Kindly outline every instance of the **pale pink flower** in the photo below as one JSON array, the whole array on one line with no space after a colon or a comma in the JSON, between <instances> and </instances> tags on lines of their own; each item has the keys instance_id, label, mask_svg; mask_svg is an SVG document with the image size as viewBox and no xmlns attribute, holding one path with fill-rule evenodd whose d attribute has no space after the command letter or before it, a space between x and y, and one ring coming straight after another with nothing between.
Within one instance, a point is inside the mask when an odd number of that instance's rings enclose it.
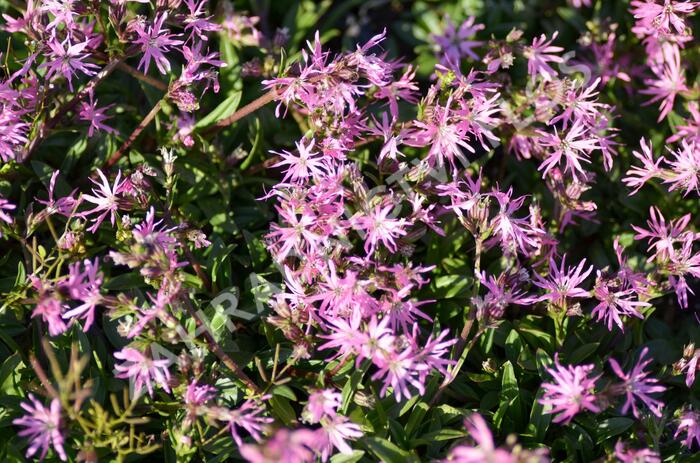
<instances>
[{"instance_id":1,"label":"pale pink flower","mask_svg":"<svg viewBox=\"0 0 700 463\"><path fill-rule=\"evenodd\" d=\"M82 197L89 202L95 204L94 208L88 211L82 212L80 215L84 217L96 213L100 213L98 217L92 219L93 225L87 230L93 233L98 229L100 225L109 214L110 222L114 226L116 217L116 213L119 208L119 195L127 182L127 179L121 180L121 171L118 171L114 184L111 187L107 179L100 169L95 170L102 181L99 182L91 178L89 179L98 187L92 189L93 194L86 194Z\"/></svg>"},{"instance_id":2,"label":"pale pink flower","mask_svg":"<svg viewBox=\"0 0 700 463\"><path fill-rule=\"evenodd\" d=\"M378 243L381 242L390 252L396 252L397 246L395 240L407 233L405 229L406 223L405 219L399 219L391 218L390 215L395 206L391 203L384 205L379 204L365 214L361 213L355 216L352 220L353 226L366 232L364 250L369 255L373 254L376 249Z\"/></svg>"},{"instance_id":3,"label":"pale pink flower","mask_svg":"<svg viewBox=\"0 0 700 463\"><path fill-rule=\"evenodd\" d=\"M552 420L556 423L568 424L577 413L587 410L597 414L601 409L596 405L595 384L600 376L590 376L595 366L591 365L569 366L565 367L560 364L556 353L555 358L555 368L547 368L547 372L551 375L555 382L542 384L544 393L540 401L542 405L553 407L545 413L559 414Z\"/></svg>"},{"instance_id":4,"label":"pale pink flower","mask_svg":"<svg viewBox=\"0 0 700 463\"><path fill-rule=\"evenodd\" d=\"M594 137L589 128L585 125L581 119L577 119L563 137L559 133L555 127L555 134L539 130L541 145L552 149L547 152L545 161L541 164L538 170L543 170L543 178L547 175L552 168L561 164L562 158L565 160L565 172L570 172L575 180L579 180L577 173L585 178L587 172L583 169L582 162L590 163L589 155L593 151L600 148L598 139Z\"/></svg>"},{"instance_id":5,"label":"pale pink flower","mask_svg":"<svg viewBox=\"0 0 700 463\"><path fill-rule=\"evenodd\" d=\"M686 83L684 68L681 63L679 51L677 47L664 47L665 64L662 69L654 69L657 76L655 79L645 79L645 83L648 88L640 90L640 93L653 96L646 104L650 104L661 101L660 110L658 121L662 121L673 109L676 96L680 93L688 90Z\"/></svg>"},{"instance_id":6,"label":"pale pink flower","mask_svg":"<svg viewBox=\"0 0 700 463\"><path fill-rule=\"evenodd\" d=\"M312 152L315 143L314 139L310 140L307 146L304 143L304 138L296 143L298 155L285 151L273 153L281 157L283 160L273 165L273 167L285 166L285 174L282 182L290 181L295 182L303 181L309 178L315 178L327 176L327 165L322 156L318 153Z\"/></svg>"},{"instance_id":7,"label":"pale pink flower","mask_svg":"<svg viewBox=\"0 0 700 463\"><path fill-rule=\"evenodd\" d=\"M166 359L159 359L155 360L145 355L137 349L126 347L119 351L114 353L114 357L124 362L115 366L116 377L122 379L128 379L134 381L134 395L139 396L145 385L150 397L153 397L154 390L153 385L154 382L163 388L166 392L170 392L170 373L167 366L172 362Z\"/></svg>"},{"instance_id":8,"label":"pale pink flower","mask_svg":"<svg viewBox=\"0 0 700 463\"><path fill-rule=\"evenodd\" d=\"M691 191L695 191L697 195L700 194L700 146L694 142L690 143L684 140L682 140L680 149L672 153L673 158L665 160L669 166L669 170L665 176L664 183L670 184L669 191L673 191L677 189L681 189L685 190L683 197L687 196Z\"/></svg>"},{"instance_id":9,"label":"pale pink flower","mask_svg":"<svg viewBox=\"0 0 700 463\"><path fill-rule=\"evenodd\" d=\"M648 448L635 449L627 446L621 441L618 441L615 446L615 456L619 461L621 463L661 463L660 455L654 451Z\"/></svg>"}]
</instances>

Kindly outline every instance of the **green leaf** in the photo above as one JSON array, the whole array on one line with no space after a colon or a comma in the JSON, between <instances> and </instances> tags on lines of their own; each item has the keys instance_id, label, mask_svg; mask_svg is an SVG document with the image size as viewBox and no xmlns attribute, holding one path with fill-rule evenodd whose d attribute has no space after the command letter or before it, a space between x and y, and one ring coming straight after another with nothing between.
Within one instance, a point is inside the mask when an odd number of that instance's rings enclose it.
<instances>
[{"instance_id":1,"label":"green leaf","mask_svg":"<svg viewBox=\"0 0 700 463\"><path fill-rule=\"evenodd\" d=\"M196 129L199 129L210 126L234 114L240 103L242 92L238 90L231 93L227 98L208 114L199 120L195 126Z\"/></svg>"},{"instance_id":2,"label":"green leaf","mask_svg":"<svg viewBox=\"0 0 700 463\"><path fill-rule=\"evenodd\" d=\"M625 417L615 417L600 421L597 426L596 433L596 442L600 444L614 437L623 433L633 425L634 421L633 419Z\"/></svg>"},{"instance_id":3,"label":"green leaf","mask_svg":"<svg viewBox=\"0 0 700 463\"><path fill-rule=\"evenodd\" d=\"M378 437L368 436L361 440L370 452L381 461L384 463L409 463L418 462L419 460L415 454L402 449L395 444L385 439L380 438Z\"/></svg>"},{"instance_id":4,"label":"green leaf","mask_svg":"<svg viewBox=\"0 0 700 463\"><path fill-rule=\"evenodd\" d=\"M293 408L287 399L279 395L274 395L268 400L271 405L273 415L280 419L286 426L290 426L297 418L296 414Z\"/></svg>"},{"instance_id":5,"label":"green leaf","mask_svg":"<svg viewBox=\"0 0 700 463\"><path fill-rule=\"evenodd\" d=\"M522 350L522 342L520 337L517 331L514 328L509 334L505 341L505 345L506 357L511 363L516 364Z\"/></svg>"},{"instance_id":6,"label":"green leaf","mask_svg":"<svg viewBox=\"0 0 700 463\"><path fill-rule=\"evenodd\" d=\"M567 362L571 364L579 364L595 352L598 348L600 344L598 341L593 343L588 343L581 346L574 350L568 358Z\"/></svg>"}]
</instances>

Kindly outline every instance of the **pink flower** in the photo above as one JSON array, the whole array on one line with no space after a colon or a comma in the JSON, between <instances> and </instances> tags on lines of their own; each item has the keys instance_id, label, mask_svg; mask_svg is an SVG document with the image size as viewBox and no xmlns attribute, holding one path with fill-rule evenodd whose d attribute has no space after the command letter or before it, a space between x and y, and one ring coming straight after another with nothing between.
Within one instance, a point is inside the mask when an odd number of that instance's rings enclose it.
<instances>
[{"instance_id":1,"label":"pink flower","mask_svg":"<svg viewBox=\"0 0 700 463\"><path fill-rule=\"evenodd\" d=\"M322 389L311 393L304 411L305 420L312 424L320 422L325 417L332 417L336 415L336 410L340 407L342 399L341 394L331 389Z\"/></svg>"},{"instance_id":2,"label":"pink flower","mask_svg":"<svg viewBox=\"0 0 700 463\"><path fill-rule=\"evenodd\" d=\"M552 376L555 382L542 384L544 393L540 403L546 406L550 406L553 408L545 413L560 413L554 418L553 422L568 424L578 412L586 410L597 413L602 410L595 404L596 398L594 391L596 382L601 375L590 377L595 366L591 365L571 366L563 367L559 362L557 353L555 359L555 368L547 368L547 372Z\"/></svg>"},{"instance_id":3,"label":"pink flower","mask_svg":"<svg viewBox=\"0 0 700 463\"><path fill-rule=\"evenodd\" d=\"M273 153L281 156L283 160L273 165L273 167L288 166L285 171L285 175L282 182L290 181L295 182L303 181L309 178L314 178L323 177L328 174L327 169L328 167L322 156L317 153L312 152L315 143L314 139L310 140L307 146L304 143L304 138L296 143L298 156L286 151Z\"/></svg>"},{"instance_id":4,"label":"pink flower","mask_svg":"<svg viewBox=\"0 0 700 463\"><path fill-rule=\"evenodd\" d=\"M321 448L321 459L325 461L332 455L333 447L343 454L352 454L353 450L347 442L347 440L354 440L363 436L360 426L350 421L346 416L336 415L332 417L324 417L321 421L322 426L321 431L328 444Z\"/></svg>"},{"instance_id":5,"label":"pink flower","mask_svg":"<svg viewBox=\"0 0 700 463\"><path fill-rule=\"evenodd\" d=\"M538 244L533 236L539 233L544 233L544 231L533 229L527 217L523 218L518 218L513 215L521 209L526 198L525 196L518 197L514 199L512 197L512 187L506 193L496 191L491 195L497 199L499 206L498 212L492 219L489 225L495 235L492 239L487 241L486 245L491 246L495 242L500 242L501 248L505 254L512 255L519 252L526 256Z\"/></svg>"},{"instance_id":6,"label":"pink flower","mask_svg":"<svg viewBox=\"0 0 700 463\"><path fill-rule=\"evenodd\" d=\"M452 449L446 459L439 462L442 463L515 463L519 461L531 461L541 463L549 463L548 451L545 449L531 451L520 449L517 455L514 455L506 449L496 447L490 430L484 419L478 413L474 413L465 420L464 424L471 437L474 441L475 445L462 444Z\"/></svg>"},{"instance_id":7,"label":"pink flower","mask_svg":"<svg viewBox=\"0 0 700 463\"><path fill-rule=\"evenodd\" d=\"M64 447L64 438L61 431L62 422L61 417L61 408L59 399L55 398L52 400L49 408L44 407L31 393L27 396L32 403L23 402L19 405L28 413L22 417L13 420L13 424L26 428L18 432L18 435L29 439L30 444L25 457L30 458L36 454L39 449L41 449L40 460L45 458L51 446L62 461L66 461L67 457Z\"/></svg>"},{"instance_id":8,"label":"pink flower","mask_svg":"<svg viewBox=\"0 0 700 463\"><path fill-rule=\"evenodd\" d=\"M206 33L220 30L221 26L210 21L213 16L205 16L206 14L207 0L185 0L184 2L188 10L188 12L183 21L185 25L184 30L190 33L189 39L193 40L195 36L202 40L207 41L208 39Z\"/></svg>"},{"instance_id":9,"label":"pink flower","mask_svg":"<svg viewBox=\"0 0 700 463\"><path fill-rule=\"evenodd\" d=\"M283 428L277 430L269 440L263 444L258 445L244 444L240 446L241 455L250 463L311 463L316 461L316 451L322 441L322 437L318 430L301 429L293 430Z\"/></svg>"},{"instance_id":10,"label":"pink flower","mask_svg":"<svg viewBox=\"0 0 700 463\"><path fill-rule=\"evenodd\" d=\"M399 113L398 102L400 99L412 104L417 103L418 99L416 96L419 90L418 86L414 81L416 70L412 66L408 66L402 76L397 80L393 79L386 85L379 87L374 96L379 99L383 99L387 100L392 119L398 118Z\"/></svg>"},{"instance_id":11,"label":"pink flower","mask_svg":"<svg viewBox=\"0 0 700 463\"><path fill-rule=\"evenodd\" d=\"M700 447L700 414L694 411L690 410L682 414L676 431L673 438L677 438L682 432L686 432L686 437L681 441L683 445L690 449L693 445L693 440Z\"/></svg>"},{"instance_id":12,"label":"pink flower","mask_svg":"<svg viewBox=\"0 0 700 463\"><path fill-rule=\"evenodd\" d=\"M139 396L145 384L150 397L153 397L153 382L162 387L166 392L170 392L169 382L170 380L170 374L168 368L170 361L166 359L161 359L155 360L146 356L137 349L127 347L119 351L114 353L114 357L124 362L115 366L116 378L127 379L134 382L134 395Z\"/></svg>"},{"instance_id":13,"label":"pink flower","mask_svg":"<svg viewBox=\"0 0 700 463\"><path fill-rule=\"evenodd\" d=\"M613 321L624 332L624 326L620 316L632 316L643 319L643 315L638 310L643 307L648 307L652 304L636 300L637 294L633 288L625 289L618 286L615 278L607 278L599 271L597 271L597 278L594 290L594 296L600 302L592 311L592 316L597 318L598 321L605 319L608 329L612 330Z\"/></svg>"},{"instance_id":14,"label":"pink flower","mask_svg":"<svg viewBox=\"0 0 700 463\"><path fill-rule=\"evenodd\" d=\"M533 81L539 73L546 82L552 80L557 74L548 63L564 63L564 59L556 55L565 49L550 44L558 37L558 31L553 34L551 39L548 41L544 33L538 38L533 39L532 45L524 49L523 54L528 60L528 71Z\"/></svg>"},{"instance_id":15,"label":"pink flower","mask_svg":"<svg viewBox=\"0 0 700 463\"><path fill-rule=\"evenodd\" d=\"M165 74L170 71L171 67L169 60L164 55L173 48L183 44L182 40L176 40L177 34L170 34L168 29L163 28L163 24L167 18L167 13L160 13L156 17L152 25L145 26L141 22L137 21L134 29L138 36L134 43L141 46L141 49L144 54L139 63L138 68L147 74L151 59L155 60L156 65L161 73Z\"/></svg>"},{"instance_id":16,"label":"pink flower","mask_svg":"<svg viewBox=\"0 0 700 463\"><path fill-rule=\"evenodd\" d=\"M638 449L628 448L622 441L618 441L615 446L615 455L620 463L661 463L661 459L658 453L650 449L646 448Z\"/></svg>"},{"instance_id":17,"label":"pink flower","mask_svg":"<svg viewBox=\"0 0 700 463\"><path fill-rule=\"evenodd\" d=\"M591 133L589 128L585 126L581 119L577 119L574 123L572 127L568 130L563 138L556 129L554 134L539 130L541 146L552 148L547 154L546 160L540 166L537 170L543 170L543 178L547 175L552 168L561 165L562 157L566 160L565 172L570 172L575 180L578 180L577 172L585 178L586 173L580 162L590 163L589 155L593 151L600 148L598 141Z\"/></svg>"},{"instance_id":18,"label":"pink flower","mask_svg":"<svg viewBox=\"0 0 700 463\"><path fill-rule=\"evenodd\" d=\"M384 206L380 204L376 205L372 210L364 214L360 213L351 219L353 226L366 232L364 250L369 255L373 254L377 245L380 241L390 252L396 252L397 246L395 240L401 236L406 235L407 231L405 229L406 221L403 219L396 219L388 217L394 208L393 203L389 203Z\"/></svg>"},{"instance_id":19,"label":"pink flower","mask_svg":"<svg viewBox=\"0 0 700 463\"><path fill-rule=\"evenodd\" d=\"M684 357L681 361L681 365L680 372L686 371L686 384L689 389L693 384L694 384L697 370L699 369L700 363L700 349L694 349L694 345L692 345L691 350L692 353L689 361Z\"/></svg>"},{"instance_id":20,"label":"pink flower","mask_svg":"<svg viewBox=\"0 0 700 463\"><path fill-rule=\"evenodd\" d=\"M644 358L648 353L648 348L645 347L641 352L636 364L629 373L624 373L616 360L612 358L608 359L614 372L623 382L615 386L615 390L627 397L621 412L626 414L631 407L635 418L639 418L639 414L636 405L636 400L643 402L651 411L655 416L662 417L661 409L664 403L649 396L649 394L666 391L665 387L658 384L657 378L649 378L649 372L644 371L645 367L653 360Z\"/></svg>"},{"instance_id":21,"label":"pink flower","mask_svg":"<svg viewBox=\"0 0 700 463\"><path fill-rule=\"evenodd\" d=\"M680 149L673 153L673 159L666 161L670 168L663 183L671 184L669 191L673 191L677 189L685 189L684 197L694 190L696 194L700 194L700 146L694 142L689 143L683 139Z\"/></svg>"},{"instance_id":22,"label":"pink flower","mask_svg":"<svg viewBox=\"0 0 700 463\"><path fill-rule=\"evenodd\" d=\"M561 307L565 307L567 298L584 298L589 297L589 292L579 287L592 271L594 267L591 265L587 270L583 271L586 261L585 257L577 267L565 267L566 255L561 259L560 268L557 268L554 259L550 259L550 265L548 278L544 278L537 274L534 274L535 278L534 284L537 286L546 290L546 294L536 299L538 301L543 301L548 300Z\"/></svg>"},{"instance_id":23,"label":"pink flower","mask_svg":"<svg viewBox=\"0 0 700 463\"><path fill-rule=\"evenodd\" d=\"M677 132L666 141L669 143L674 143L685 138L690 143L694 143L696 146L700 144L700 107L697 102L693 101L687 102L687 109L690 115L684 122L685 125L680 125L676 126Z\"/></svg>"},{"instance_id":24,"label":"pink flower","mask_svg":"<svg viewBox=\"0 0 700 463\"><path fill-rule=\"evenodd\" d=\"M437 164L438 167L443 167L446 161L452 169L458 169L457 160L468 166L469 162L460 147L474 154L475 149L468 144L467 125L464 121L454 116L453 111L450 107L452 102L452 96L450 96L444 107L436 106L433 110L433 117L424 121L413 121L413 125L417 128L406 139L405 144L418 147L430 146L427 159L431 166Z\"/></svg>"},{"instance_id":25,"label":"pink flower","mask_svg":"<svg viewBox=\"0 0 700 463\"><path fill-rule=\"evenodd\" d=\"M647 239L649 243L648 251L654 251L653 255L649 257L648 262L657 258L663 261L669 261L675 254L674 244L681 241L690 232L684 231L691 219L690 213L685 215L679 219L672 220L667 224L664 217L656 206L650 207L650 220L647 221L648 230L632 225L632 227L637 233L634 237L635 240Z\"/></svg>"},{"instance_id":26,"label":"pink flower","mask_svg":"<svg viewBox=\"0 0 700 463\"><path fill-rule=\"evenodd\" d=\"M653 69L658 77L654 79L645 79L645 84L649 87L640 91L640 93L653 96L646 104L650 104L661 101L660 109L659 122L665 118L673 109L676 96L681 92L688 90L686 83L684 69L681 64L679 51L677 47L673 46L664 48L665 63L662 69Z\"/></svg>"},{"instance_id":27,"label":"pink flower","mask_svg":"<svg viewBox=\"0 0 700 463\"><path fill-rule=\"evenodd\" d=\"M642 138L640 141L641 149L641 153L637 151L631 152L635 157L643 163L641 167L634 166L626 172L626 176L621 181L629 187L633 188L632 194L636 194L646 182L653 178L660 178L664 171L659 165L664 160L663 156L654 161L654 157L651 143Z\"/></svg>"},{"instance_id":28,"label":"pink flower","mask_svg":"<svg viewBox=\"0 0 700 463\"><path fill-rule=\"evenodd\" d=\"M656 0L633 0L631 3L633 16L639 20L639 25L651 30L658 29L666 33L671 33L671 26L675 29L676 33L681 34L685 33L686 23L680 15L691 14L698 5L697 2L670 0L663 0L663 5L659 4Z\"/></svg>"}]
</instances>

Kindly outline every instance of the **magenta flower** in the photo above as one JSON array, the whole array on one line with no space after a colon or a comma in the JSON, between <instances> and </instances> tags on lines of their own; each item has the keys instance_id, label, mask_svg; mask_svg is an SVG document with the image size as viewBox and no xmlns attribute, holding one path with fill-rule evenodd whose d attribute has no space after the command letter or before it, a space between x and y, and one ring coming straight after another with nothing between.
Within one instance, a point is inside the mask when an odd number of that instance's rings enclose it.
<instances>
[{"instance_id":1,"label":"magenta flower","mask_svg":"<svg viewBox=\"0 0 700 463\"><path fill-rule=\"evenodd\" d=\"M161 73L165 74L171 70L171 65L165 54L173 48L183 44L182 40L176 40L177 34L170 34L168 29L163 28L163 24L167 18L167 13L160 13L156 17L152 25L145 26L138 20L134 29L138 36L134 43L141 46L141 49L144 54L139 63L138 68L143 70L144 74L148 72L149 67L151 60L155 61L156 65Z\"/></svg>"},{"instance_id":2,"label":"magenta flower","mask_svg":"<svg viewBox=\"0 0 700 463\"><path fill-rule=\"evenodd\" d=\"M475 16L470 16L467 20L462 23L457 30L454 24L449 17L446 20L446 25L442 35L432 34L430 36L437 46L441 63L447 66L459 68L460 63L463 58L468 57L478 62L479 57L472 49L481 46L483 42L472 40L477 32L485 28L484 24L475 24Z\"/></svg>"},{"instance_id":3,"label":"magenta flower","mask_svg":"<svg viewBox=\"0 0 700 463\"><path fill-rule=\"evenodd\" d=\"M153 397L154 390L153 385L154 382L162 387L166 392L170 392L169 382L170 380L170 374L168 368L170 361L166 359L161 359L155 360L146 356L137 349L126 347L119 351L114 353L114 357L124 362L115 366L116 377L122 379L128 379L134 382L134 395L139 396L145 385L150 397Z\"/></svg>"},{"instance_id":4,"label":"magenta flower","mask_svg":"<svg viewBox=\"0 0 700 463\"><path fill-rule=\"evenodd\" d=\"M557 306L566 307L567 298L585 298L589 297L589 292L579 287L592 271L593 268L592 264L585 272L584 268L586 261L585 257L577 267L571 267L565 268L566 256L563 256L559 268L557 268L554 259L550 259L549 275L546 279L535 273L534 275L535 279L533 283L537 286L546 290L546 294L536 299L538 301L543 301L548 300Z\"/></svg>"},{"instance_id":5,"label":"magenta flower","mask_svg":"<svg viewBox=\"0 0 700 463\"><path fill-rule=\"evenodd\" d=\"M0 221L3 221L8 224L13 224L13 218L8 213L8 211L12 211L17 207L4 198L0 197Z\"/></svg>"},{"instance_id":6,"label":"magenta flower","mask_svg":"<svg viewBox=\"0 0 700 463\"><path fill-rule=\"evenodd\" d=\"M13 424L26 428L18 432L18 435L29 439L30 443L26 453L26 458L32 458L41 448L40 461L45 458L51 446L62 461L66 461L67 457L64 447L64 438L61 431L62 422L61 417L61 406L58 397L52 400L49 408L47 408L30 393L28 397L31 403L23 402L19 405L28 413L19 418L13 420Z\"/></svg>"},{"instance_id":7,"label":"magenta flower","mask_svg":"<svg viewBox=\"0 0 700 463\"><path fill-rule=\"evenodd\" d=\"M206 33L220 30L221 26L211 21L212 16L206 16L207 0L185 0L184 2L188 10L188 12L183 21L185 25L184 30L190 34L189 39L192 40L195 36L204 41L208 40Z\"/></svg>"},{"instance_id":8,"label":"magenta flower","mask_svg":"<svg viewBox=\"0 0 700 463\"><path fill-rule=\"evenodd\" d=\"M615 386L615 390L627 397L621 412L626 414L631 407L635 418L640 418L636 404L637 399L646 405L655 416L662 417L661 409L664 403L649 396L651 394L666 391L665 387L658 384L657 378L649 378L649 372L644 371L645 367L653 360L644 358L648 352L648 348L645 347L641 352L636 364L629 373L624 373L619 364L615 359L611 358L609 360L611 366L616 375L624 382Z\"/></svg>"},{"instance_id":9,"label":"magenta flower","mask_svg":"<svg viewBox=\"0 0 700 463\"><path fill-rule=\"evenodd\" d=\"M693 440L700 447L700 413L690 410L688 410L682 414L676 431L674 434L674 438L678 438L679 435L684 432L686 433L686 437L681 441L683 445L690 449L693 445Z\"/></svg>"},{"instance_id":10,"label":"magenta flower","mask_svg":"<svg viewBox=\"0 0 700 463\"><path fill-rule=\"evenodd\" d=\"M83 263L85 270L80 271L80 263L74 263L69 266L69 276L67 281L61 285L65 288L73 300L77 300L83 302L79 306L67 311L63 315L63 319L73 320L77 318L85 320L83 330L88 331L93 323L95 315L95 307L102 302L101 288L103 279L102 275L99 271L98 257L92 262L86 258Z\"/></svg>"},{"instance_id":11,"label":"magenta flower","mask_svg":"<svg viewBox=\"0 0 700 463\"><path fill-rule=\"evenodd\" d=\"M83 52L90 42L87 41L75 44L70 44L68 36L63 42L59 42L54 36L46 43L50 50L47 54L47 60L38 68L48 68L46 75L47 80L56 75L62 75L68 82L69 89L73 92L72 81L73 76L80 72L85 75L91 76L96 74L97 65L83 62L90 55Z\"/></svg>"},{"instance_id":12,"label":"magenta flower","mask_svg":"<svg viewBox=\"0 0 700 463\"><path fill-rule=\"evenodd\" d=\"M553 414L560 413L554 418L553 422L568 424L578 412L586 410L596 413L601 412L600 408L596 405L595 384L601 375L590 377L595 366L591 365L570 366L564 367L559 363L558 354L555 354L555 368L547 368L547 372L551 375L555 382L542 384L544 393L540 403L553 408L545 413Z\"/></svg>"},{"instance_id":13,"label":"magenta flower","mask_svg":"<svg viewBox=\"0 0 700 463\"><path fill-rule=\"evenodd\" d=\"M93 92L90 90L89 97L89 103L84 101L81 104L79 114L80 119L90 123L88 131L88 137L92 137L95 130L101 130L110 133L117 133L116 130L102 123L112 117L105 114L105 112L115 105L112 104L101 108L97 108L97 100L93 100Z\"/></svg>"},{"instance_id":14,"label":"magenta flower","mask_svg":"<svg viewBox=\"0 0 700 463\"><path fill-rule=\"evenodd\" d=\"M98 187L92 189L93 194L86 194L82 197L89 202L95 204L94 208L88 211L82 212L80 215L84 217L96 213L100 213L98 217L92 220L92 226L87 230L93 233L98 229L100 225L109 214L112 226L115 225L116 213L119 208L119 196L127 183L127 179L121 180L121 171L118 172L113 186L110 186L107 179L100 169L97 169L97 173L101 179L101 183L91 178L89 179Z\"/></svg>"},{"instance_id":15,"label":"magenta flower","mask_svg":"<svg viewBox=\"0 0 700 463\"><path fill-rule=\"evenodd\" d=\"M217 418L229 423L229 429L234 440L238 446L243 446L243 440L239 433L239 428L247 432L259 443L262 439L261 432L264 426L274 421L272 418L261 416L264 413L265 409L261 404L251 399L247 399L241 406L234 410L221 409Z\"/></svg>"},{"instance_id":16,"label":"magenta flower","mask_svg":"<svg viewBox=\"0 0 700 463\"><path fill-rule=\"evenodd\" d=\"M533 39L532 45L523 49L523 54L528 61L528 71L533 81L539 73L545 81L549 81L556 77L557 73L548 63L564 63L564 59L555 54L560 53L565 50L560 47L550 45L558 37L558 31L553 34L551 39L548 41L544 33L538 38Z\"/></svg>"},{"instance_id":17,"label":"magenta flower","mask_svg":"<svg viewBox=\"0 0 700 463\"><path fill-rule=\"evenodd\" d=\"M74 212L77 202L73 197L74 191L71 195L55 199L55 184L60 171L57 170L52 174L49 185L48 192L48 201L40 200L36 200L41 204L46 205L46 213L49 215L53 215L57 213L62 215L68 217Z\"/></svg>"}]
</instances>

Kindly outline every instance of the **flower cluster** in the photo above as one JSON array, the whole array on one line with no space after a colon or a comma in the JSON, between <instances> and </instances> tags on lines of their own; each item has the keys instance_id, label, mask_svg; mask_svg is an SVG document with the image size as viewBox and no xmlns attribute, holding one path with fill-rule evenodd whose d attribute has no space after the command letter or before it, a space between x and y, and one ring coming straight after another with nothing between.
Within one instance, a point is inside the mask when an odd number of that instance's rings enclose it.
<instances>
[{"instance_id":1,"label":"flower cluster","mask_svg":"<svg viewBox=\"0 0 700 463\"><path fill-rule=\"evenodd\" d=\"M374 25L373 4L295 2L291 11L276 2L250 3L256 17L238 10L246 1L173 0L88 2L32 0L2 9L3 62L0 79L0 356L6 412L19 438L0 442L0 454L63 460L129 459L161 451L168 459L298 463L335 461L546 462L560 459L659 462L700 448L700 414L693 399L700 359L695 293L700 275L700 209L700 106L693 24L700 1L630 0L614 7L595 0L562 0L546 21L531 17L517 1L496 25L489 14L460 2L387 2L400 19ZM416 47L406 52L396 33L415 34ZM341 16L347 21L345 32L326 26Z\"/></svg>"}]
</instances>

